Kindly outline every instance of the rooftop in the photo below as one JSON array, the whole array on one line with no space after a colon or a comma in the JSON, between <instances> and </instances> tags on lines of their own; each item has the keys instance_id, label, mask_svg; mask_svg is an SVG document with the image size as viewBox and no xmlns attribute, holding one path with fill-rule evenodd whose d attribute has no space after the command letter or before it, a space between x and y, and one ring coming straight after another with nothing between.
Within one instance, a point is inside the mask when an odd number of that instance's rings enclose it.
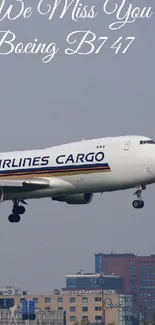
<instances>
[{"instance_id":1,"label":"rooftop","mask_svg":"<svg viewBox=\"0 0 155 325\"><path fill-rule=\"evenodd\" d=\"M147 256L143 255L139 255L132 253L113 253L113 252L108 254L106 253L107 254L103 253L98 253L94 255L96 256L111 257L127 257L127 258L129 257L140 258L144 259L149 258L154 258L155 256L155 254L147 255L149 256L145 255Z\"/></svg>"},{"instance_id":2,"label":"rooftop","mask_svg":"<svg viewBox=\"0 0 155 325\"><path fill-rule=\"evenodd\" d=\"M78 278L83 277L81 278L85 277L89 277L100 278L101 276L105 278L119 278L121 277L113 274L109 275L105 275L100 273L93 274L95 273L86 273L78 272L78 273L70 275L66 275L66 278Z\"/></svg>"}]
</instances>

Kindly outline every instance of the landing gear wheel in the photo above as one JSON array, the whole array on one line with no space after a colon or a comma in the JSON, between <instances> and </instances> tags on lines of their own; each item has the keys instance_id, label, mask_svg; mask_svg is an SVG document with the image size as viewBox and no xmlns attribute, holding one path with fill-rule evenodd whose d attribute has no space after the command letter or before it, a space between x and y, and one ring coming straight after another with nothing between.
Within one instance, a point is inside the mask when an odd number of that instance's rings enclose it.
<instances>
[{"instance_id":1,"label":"landing gear wheel","mask_svg":"<svg viewBox=\"0 0 155 325\"><path fill-rule=\"evenodd\" d=\"M20 216L15 214L11 214L8 218L9 222L14 223L18 223L20 220Z\"/></svg>"},{"instance_id":2,"label":"landing gear wheel","mask_svg":"<svg viewBox=\"0 0 155 325\"><path fill-rule=\"evenodd\" d=\"M13 223L14 221L14 214L11 214L8 218L9 222Z\"/></svg>"},{"instance_id":3,"label":"landing gear wheel","mask_svg":"<svg viewBox=\"0 0 155 325\"><path fill-rule=\"evenodd\" d=\"M144 207L144 203L143 199L140 203L140 208L143 208Z\"/></svg>"},{"instance_id":4,"label":"landing gear wheel","mask_svg":"<svg viewBox=\"0 0 155 325\"><path fill-rule=\"evenodd\" d=\"M20 201L16 199L14 199L13 202L13 206L12 213L8 218L9 222L13 223L17 223L19 222L21 218L20 215L24 214L25 212L25 207L21 205L19 207L19 202L24 203L22 204L27 204L24 200Z\"/></svg>"},{"instance_id":5,"label":"landing gear wheel","mask_svg":"<svg viewBox=\"0 0 155 325\"><path fill-rule=\"evenodd\" d=\"M142 200L134 200L133 203L133 207L137 209L140 209L144 207L144 201Z\"/></svg>"},{"instance_id":6,"label":"landing gear wheel","mask_svg":"<svg viewBox=\"0 0 155 325\"><path fill-rule=\"evenodd\" d=\"M138 200L134 200L132 204L135 209L136 207L136 210L139 206L139 201Z\"/></svg>"},{"instance_id":7,"label":"landing gear wheel","mask_svg":"<svg viewBox=\"0 0 155 325\"><path fill-rule=\"evenodd\" d=\"M15 221L17 224L20 220L21 219L19 215L15 215Z\"/></svg>"},{"instance_id":8,"label":"landing gear wheel","mask_svg":"<svg viewBox=\"0 0 155 325\"><path fill-rule=\"evenodd\" d=\"M25 207L23 206L14 206L12 211L14 215L15 214L20 214L21 215L25 213Z\"/></svg>"},{"instance_id":9,"label":"landing gear wheel","mask_svg":"<svg viewBox=\"0 0 155 325\"><path fill-rule=\"evenodd\" d=\"M18 209L18 214L22 215L23 214L24 214L26 209L25 208L24 206L19 206Z\"/></svg>"}]
</instances>

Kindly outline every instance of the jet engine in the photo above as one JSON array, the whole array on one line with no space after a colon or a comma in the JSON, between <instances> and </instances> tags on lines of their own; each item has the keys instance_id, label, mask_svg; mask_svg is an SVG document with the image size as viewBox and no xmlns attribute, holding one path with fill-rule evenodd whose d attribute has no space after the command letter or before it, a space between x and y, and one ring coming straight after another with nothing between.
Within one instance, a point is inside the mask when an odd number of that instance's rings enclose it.
<instances>
[{"instance_id":1,"label":"jet engine","mask_svg":"<svg viewBox=\"0 0 155 325\"><path fill-rule=\"evenodd\" d=\"M74 194L63 196L52 197L52 200L61 202L65 202L69 204L87 204L91 202L93 197L93 193L84 193L80 194Z\"/></svg>"}]
</instances>

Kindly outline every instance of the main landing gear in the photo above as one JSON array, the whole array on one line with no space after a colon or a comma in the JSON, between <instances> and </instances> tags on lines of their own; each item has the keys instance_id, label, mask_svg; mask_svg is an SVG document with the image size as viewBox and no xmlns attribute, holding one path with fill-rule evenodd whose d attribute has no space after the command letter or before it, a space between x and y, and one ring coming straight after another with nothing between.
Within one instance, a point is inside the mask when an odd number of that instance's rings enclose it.
<instances>
[{"instance_id":1,"label":"main landing gear","mask_svg":"<svg viewBox=\"0 0 155 325\"><path fill-rule=\"evenodd\" d=\"M132 204L135 209L140 209L144 207L144 201L142 199L142 190L146 190L146 186L140 186L134 194L135 195L137 196L137 200L134 200Z\"/></svg>"},{"instance_id":2,"label":"main landing gear","mask_svg":"<svg viewBox=\"0 0 155 325\"><path fill-rule=\"evenodd\" d=\"M28 204L24 201L13 200L13 206L12 213L8 218L9 222L14 223L18 223L20 220L22 218L19 216L25 213L25 207L21 205L19 205L19 201L20 202L24 204Z\"/></svg>"}]
</instances>

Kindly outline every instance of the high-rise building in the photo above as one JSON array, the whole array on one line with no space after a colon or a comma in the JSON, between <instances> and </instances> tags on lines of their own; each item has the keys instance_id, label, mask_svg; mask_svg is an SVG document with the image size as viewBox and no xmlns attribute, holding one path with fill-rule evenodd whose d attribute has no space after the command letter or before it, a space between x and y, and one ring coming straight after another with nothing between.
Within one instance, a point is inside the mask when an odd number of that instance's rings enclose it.
<instances>
[{"instance_id":1,"label":"high-rise building","mask_svg":"<svg viewBox=\"0 0 155 325\"><path fill-rule=\"evenodd\" d=\"M143 311L147 320L152 319L152 316L155 312L155 255L145 256L138 256L134 254L113 254L115 253L107 254L100 253L95 255L95 272L98 273L102 272L105 274L111 274L118 275L124 278L124 290L125 294L133 294L138 310Z\"/></svg>"}]
</instances>

